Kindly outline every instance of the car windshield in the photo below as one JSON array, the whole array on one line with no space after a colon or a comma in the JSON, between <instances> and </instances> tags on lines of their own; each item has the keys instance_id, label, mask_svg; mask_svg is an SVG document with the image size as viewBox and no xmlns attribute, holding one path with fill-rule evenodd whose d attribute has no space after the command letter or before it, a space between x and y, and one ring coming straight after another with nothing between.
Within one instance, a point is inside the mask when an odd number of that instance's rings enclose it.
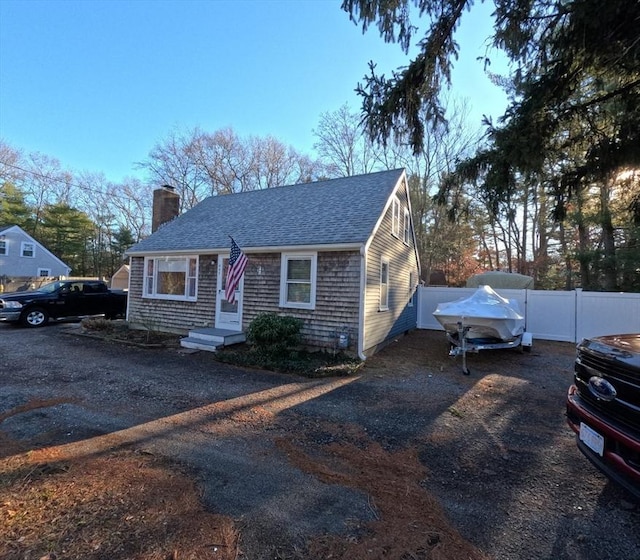
<instances>
[{"instance_id":1,"label":"car windshield","mask_svg":"<svg viewBox=\"0 0 640 560\"><path fill-rule=\"evenodd\" d=\"M62 283L60 282L51 282L53 283L46 284L37 289L39 290L38 291L46 293L52 293L58 290L60 287Z\"/></svg>"}]
</instances>

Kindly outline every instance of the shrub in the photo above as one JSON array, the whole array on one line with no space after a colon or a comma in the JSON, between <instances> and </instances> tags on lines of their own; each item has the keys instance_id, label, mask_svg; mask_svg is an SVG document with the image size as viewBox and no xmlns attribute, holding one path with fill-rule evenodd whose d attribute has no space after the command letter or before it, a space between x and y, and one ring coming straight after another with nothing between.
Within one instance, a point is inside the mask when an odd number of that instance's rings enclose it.
<instances>
[{"instance_id":1,"label":"shrub","mask_svg":"<svg viewBox=\"0 0 640 560\"><path fill-rule=\"evenodd\" d=\"M273 357L284 357L290 354L292 350L300 344L301 340L301 336L300 332L303 325L303 320L288 316L280 316L273 313L261 313L250 324L247 331L247 341L254 346L255 351L263 355Z\"/></svg>"}]
</instances>

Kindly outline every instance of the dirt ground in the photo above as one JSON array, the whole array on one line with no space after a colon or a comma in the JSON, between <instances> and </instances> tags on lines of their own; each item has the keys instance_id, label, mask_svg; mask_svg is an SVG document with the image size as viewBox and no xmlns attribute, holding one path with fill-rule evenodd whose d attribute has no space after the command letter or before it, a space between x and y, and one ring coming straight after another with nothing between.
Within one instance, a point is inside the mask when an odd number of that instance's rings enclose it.
<instances>
[{"instance_id":1,"label":"dirt ground","mask_svg":"<svg viewBox=\"0 0 640 560\"><path fill-rule=\"evenodd\" d=\"M460 359L449 358L443 333L419 330L399 339L368 361L356 376L315 380L233 367L216 362L211 354L170 349L144 349L74 336L78 326L61 324L31 331L0 324L0 559L32 559L279 559L428 560L497 559L640 560L640 505L598 473L579 453L564 417L564 398L570 382L575 348L571 344L536 341L530 355L511 350L481 352L468 358L471 376L462 376Z\"/></svg>"}]
</instances>

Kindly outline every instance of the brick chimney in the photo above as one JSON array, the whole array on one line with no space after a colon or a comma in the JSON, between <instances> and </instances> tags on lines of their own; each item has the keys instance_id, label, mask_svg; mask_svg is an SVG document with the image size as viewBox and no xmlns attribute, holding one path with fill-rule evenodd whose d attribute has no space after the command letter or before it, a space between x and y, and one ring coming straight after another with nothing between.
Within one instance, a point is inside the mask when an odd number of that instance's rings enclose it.
<instances>
[{"instance_id":1,"label":"brick chimney","mask_svg":"<svg viewBox=\"0 0 640 560\"><path fill-rule=\"evenodd\" d=\"M165 185L153 191L152 226L152 233L156 231L161 226L177 217L179 213L179 206L180 198L173 186Z\"/></svg>"}]
</instances>

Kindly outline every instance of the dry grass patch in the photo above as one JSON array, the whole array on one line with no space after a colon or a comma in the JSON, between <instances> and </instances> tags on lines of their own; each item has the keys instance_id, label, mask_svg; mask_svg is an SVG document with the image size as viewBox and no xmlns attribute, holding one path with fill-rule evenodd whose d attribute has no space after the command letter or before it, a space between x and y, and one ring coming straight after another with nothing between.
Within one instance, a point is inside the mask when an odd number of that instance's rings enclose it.
<instances>
[{"instance_id":1,"label":"dry grass patch","mask_svg":"<svg viewBox=\"0 0 640 560\"><path fill-rule=\"evenodd\" d=\"M310 559L363 560L486 560L486 556L471 544L452 526L439 502L421 486L427 474L414 449L387 451L377 443L360 441L356 444L330 444L321 451L316 448L312 456L290 440L280 439L277 443L279 447L298 468L315 476L323 482L355 488L366 493L375 520L358 527L348 536L327 535L311 539L306 557Z\"/></svg>"},{"instance_id":2,"label":"dry grass patch","mask_svg":"<svg viewBox=\"0 0 640 560\"><path fill-rule=\"evenodd\" d=\"M81 332L72 334L79 334L96 338L115 343L152 348L160 348L167 347L176 348L180 346L179 342L180 336L175 334L163 332L153 328L137 329L131 328L129 324L123 320L109 320L102 317L92 317L81 320Z\"/></svg>"},{"instance_id":3,"label":"dry grass patch","mask_svg":"<svg viewBox=\"0 0 640 560\"><path fill-rule=\"evenodd\" d=\"M107 558L111 560L236 560L238 553L238 533L231 519L203 511L196 485L188 474L156 457L129 451L120 451L106 455L66 460L50 457L45 450L0 459L0 525L3 535L0 541L0 558L7 560L37 559L50 554L49 558L95 560Z\"/></svg>"}]
</instances>

